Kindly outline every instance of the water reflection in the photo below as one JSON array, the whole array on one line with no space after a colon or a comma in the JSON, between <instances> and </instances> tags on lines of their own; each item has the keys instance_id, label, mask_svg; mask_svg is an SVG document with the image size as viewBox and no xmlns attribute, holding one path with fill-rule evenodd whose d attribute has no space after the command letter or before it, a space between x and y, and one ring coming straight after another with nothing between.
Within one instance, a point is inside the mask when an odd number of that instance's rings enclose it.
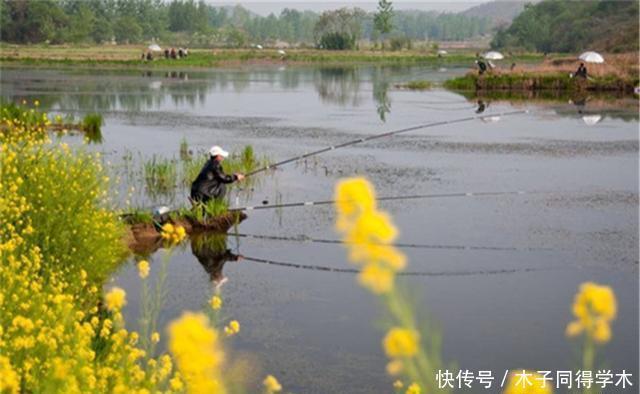
<instances>
[{"instance_id":1,"label":"water reflection","mask_svg":"<svg viewBox=\"0 0 640 394\"><path fill-rule=\"evenodd\" d=\"M327 67L319 68L314 74L314 84L317 92L322 101L330 103L337 104L344 106L349 105L354 106L358 106L361 100L359 96L360 86L360 78L356 66L352 67Z\"/></svg>"},{"instance_id":2,"label":"water reflection","mask_svg":"<svg viewBox=\"0 0 640 394\"><path fill-rule=\"evenodd\" d=\"M229 280L223 273L223 268L227 262L238 262L242 260L243 256L239 254L235 254L231 250L227 248L227 238L226 234L214 233L203 233L199 234L195 234L191 236L191 250L193 254L202 266L209 276L214 287L218 290Z\"/></svg>"},{"instance_id":3,"label":"water reflection","mask_svg":"<svg viewBox=\"0 0 640 394\"><path fill-rule=\"evenodd\" d=\"M45 71L35 80L29 70L4 69L0 80L3 96L15 100L39 98L43 108L50 110L100 112L123 110L132 113L173 106L186 107L203 106L215 96L228 91L238 93L253 92L256 86L266 85L288 91L304 88L314 90L323 103L345 107L358 107L371 101L378 118L385 122L392 110L392 102L389 90L395 84L417 79L442 80L447 78L449 71L433 68L402 66L323 66L319 67L288 67L281 70L274 68L197 71L117 70L101 71L98 77L95 70L65 70ZM614 93L596 94L592 92L572 96L569 92L551 91L522 92L502 91L489 93L461 92L471 102L477 113L484 113L491 101L529 102L563 104L558 112L562 116L578 117L576 113L589 115L600 110L603 103L607 104L603 118L608 116L627 120L638 120L637 100ZM455 108L436 108L440 111L459 109ZM424 92L425 98L431 93ZM451 73L455 76L456 68Z\"/></svg>"},{"instance_id":4,"label":"water reflection","mask_svg":"<svg viewBox=\"0 0 640 394\"><path fill-rule=\"evenodd\" d=\"M488 108L490 103L506 102L514 106L526 104L533 104L550 108L559 116L576 119L580 119L587 125L593 125L607 118L622 120L626 122L638 121L640 116L638 100L630 96L613 92L609 93L583 92L537 91L498 91L494 92L458 92L476 105L475 113L482 113Z\"/></svg>"},{"instance_id":5,"label":"water reflection","mask_svg":"<svg viewBox=\"0 0 640 394\"><path fill-rule=\"evenodd\" d=\"M380 67L376 67L372 75L373 94L373 98L376 104L376 110L381 121L386 122L386 114L391 113L391 101L388 95L388 90L390 85L388 72L387 69Z\"/></svg>"}]
</instances>

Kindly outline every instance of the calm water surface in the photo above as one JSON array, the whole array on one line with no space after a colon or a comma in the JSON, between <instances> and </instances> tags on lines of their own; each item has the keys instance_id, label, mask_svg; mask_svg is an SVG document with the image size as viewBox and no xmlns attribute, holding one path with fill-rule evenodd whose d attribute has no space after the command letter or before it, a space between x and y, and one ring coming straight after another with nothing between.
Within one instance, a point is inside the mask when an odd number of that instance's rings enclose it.
<instances>
[{"instance_id":1,"label":"calm water surface","mask_svg":"<svg viewBox=\"0 0 640 394\"><path fill-rule=\"evenodd\" d=\"M330 199L337 179L354 175L369 177L380 195L499 191L540 192L530 194L382 202L402 233L398 241L422 246L402 249L410 259L409 271L424 274L402 278L415 295L416 304L441 331L444 359L472 371L491 369L499 377L505 369L576 370L575 345L563 336L573 297L580 283L592 280L615 288L620 310L613 326L613 340L605 347L600 360L614 371L630 370L638 383L638 112L634 99L605 100L597 97L576 97L549 102L537 100L485 100L485 115L527 108L529 114L487 119L422 130L325 154L261 177L252 190L233 192L230 201L238 205ZM413 125L475 115L478 102L438 88L421 93L396 89L396 83L419 79L438 81L466 72L463 67L358 68L271 67L191 72L17 69L2 69L2 96L10 99L39 98L46 110L79 116L94 111L105 114L104 143L89 148L103 151L118 182L118 204L180 206L186 204L186 187L159 196L145 191L139 164L153 156L179 158L179 142L185 138L195 155L216 143L235 151L248 144L274 161L356 138ZM349 392L353 393L390 392L390 379L384 374L385 358L381 350L380 312L374 298L356 285L354 275L259 263L247 259L224 264L224 314L241 322L242 332L230 342L234 353L246 355L257 371L251 385L267 372L276 375L288 390L303 393ZM167 297L160 318L161 327L187 310L203 309L220 274L210 274L198 260L207 261L207 250L194 252L188 241L172 255L167 271ZM335 240L333 208L326 206L252 212L237 230L244 234ZM227 247L235 254L276 262L340 268L348 267L343 248L337 244L229 237ZM135 330L139 309L140 281L133 263L127 261L108 284L125 288L130 303L125 310L129 325ZM151 282L157 278L164 251L152 255ZM137 190L128 197L131 185Z\"/></svg>"}]
</instances>

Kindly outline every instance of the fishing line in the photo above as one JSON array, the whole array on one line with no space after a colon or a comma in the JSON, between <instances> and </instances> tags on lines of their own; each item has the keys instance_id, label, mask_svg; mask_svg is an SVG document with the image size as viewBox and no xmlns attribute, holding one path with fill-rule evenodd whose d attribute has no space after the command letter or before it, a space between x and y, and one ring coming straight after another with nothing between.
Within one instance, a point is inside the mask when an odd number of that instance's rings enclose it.
<instances>
[{"instance_id":1,"label":"fishing line","mask_svg":"<svg viewBox=\"0 0 640 394\"><path fill-rule=\"evenodd\" d=\"M474 276L481 276L501 274L509 274L531 272L541 270L534 268L525 268L523 269L507 269L466 271L452 272L443 271L439 272L398 272L396 276L411 276L434 277ZM337 268L328 266L293 263L252 257L243 255L243 259L252 262L289 268L338 273L359 274L361 270L350 268Z\"/></svg>"},{"instance_id":2,"label":"fishing line","mask_svg":"<svg viewBox=\"0 0 640 394\"><path fill-rule=\"evenodd\" d=\"M327 147L301 155L284 160L255 170L245 174L245 177L251 176L270 169L274 169L283 165L301 160L313 156L360 143L413 131L427 128L464 122L496 116L502 117L519 114L528 113L527 109L515 111L491 114L486 114L478 116L473 116L451 120L435 122L409 127L361 138L345 142L340 144Z\"/></svg>"},{"instance_id":3,"label":"fishing line","mask_svg":"<svg viewBox=\"0 0 640 394\"><path fill-rule=\"evenodd\" d=\"M548 192L536 191L506 191L504 192L466 192L452 193L430 194L424 194L400 196L395 196L379 197L375 199L378 201L387 201L402 200L419 199L438 198L461 197L476 197L489 196L512 195L539 194ZM274 209L307 206L313 206L334 204L340 200L321 200L319 201L309 201L286 203L267 205L245 206L243 207L229 208L229 211L248 211L270 209Z\"/></svg>"},{"instance_id":4,"label":"fishing line","mask_svg":"<svg viewBox=\"0 0 640 394\"><path fill-rule=\"evenodd\" d=\"M544 251L552 251L552 249L546 248L539 248L529 247L525 248L511 247L483 246L454 245L448 244L429 244L407 243L394 243L390 244L374 243L370 243L374 245L385 245L400 248L431 249L466 250L481 251L515 251L519 252ZM304 236L294 237L253 234L239 233L230 233L229 236L251 239L285 241L303 242L327 244L350 244L349 242L333 239L311 238Z\"/></svg>"}]
</instances>

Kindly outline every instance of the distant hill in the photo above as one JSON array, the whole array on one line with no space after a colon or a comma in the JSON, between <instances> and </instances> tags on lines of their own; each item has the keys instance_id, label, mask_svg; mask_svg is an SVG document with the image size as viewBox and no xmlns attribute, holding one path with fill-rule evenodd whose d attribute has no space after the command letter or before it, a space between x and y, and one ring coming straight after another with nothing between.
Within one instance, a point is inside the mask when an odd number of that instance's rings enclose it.
<instances>
[{"instance_id":1,"label":"distant hill","mask_svg":"<svg viewBox=\"0 0 640 394\"><path fill-rule=\"evenodd\" d=\"M536 4L526 5L524 10L516 17L508 28L499 30L490 45L494 48L501 48L534 50L542 52L577 52L591 49L606 52L619 52L638 51L639 46L638 31L639 2L635 0L591 0L577 1L545 0Z\"/></svg>"},{"instance_id":2,"label":"distant hill","mask_svg":"<svg viewBox=\"0 0 640 394\"><path fill-rule=\"evenodd\" d=\"M497 27L505 27L509 25L514 18L524 10L525 3L529 2L534 3L537 1L515 0L497 0L485 3L473 7L459 13L468 17L488 18L491 22L492 26Z\"/></svg>"}]
</instances>

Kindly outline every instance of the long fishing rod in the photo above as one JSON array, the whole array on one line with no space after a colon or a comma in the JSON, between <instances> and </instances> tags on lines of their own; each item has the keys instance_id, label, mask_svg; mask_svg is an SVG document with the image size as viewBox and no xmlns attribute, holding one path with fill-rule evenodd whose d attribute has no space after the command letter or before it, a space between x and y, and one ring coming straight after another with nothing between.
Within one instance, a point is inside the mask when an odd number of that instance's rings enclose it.
<instances>
[{"instance_id":1,"label":"long fishing rod","mask_svg":"<svg viewBox=\"0 0 640 394\"><path fill-rule=\"evenodd\" d=\"M399 134L422 129L451 124L460 123L483 118L499 116L502 117L519 114L528 113L527 109L515 111L491 114L487 114L479 116L473 116L451 120L428 123L396 130L348 141L341 144L330 146L294 157L272 164L268 165L245 174L245 177L250 176L294 162L313 156L338 149L365 142L377 139L388 137Z\"/></svg>"},{"instance_id":2,"label":"long fishing rod","mask_svg":"<svg viewBox=\"0 0 640 394\"><path fill-rule=\"evenodd\" d=\"M511 247L489 246L458 245L446 244L431 244L409 243L394 243L385 245L401 248L428 249L466 250L479 251L508 251L521 252L544 251L553 251L549 248L527 247ZM334 244L350 244L344 241L335 239L313 238L302 236L294 237L265 235L259 234L233 233L229 233L229 236L242 238L262 240L289 241L307 243ZM383 244L373 243L376 245L381 245Z\"/></svg>"},{"instance_id":3,"label":"long fishing rod","mask_svg":"<svg viewBox=\"0 0 640 394\"><path fill-rule=\"evenodd\" d=\"M503 192L468 192L452 193L430 194L423 194L400 196L395 196L379 197L375 199L378 201L388 201L401 200L420 199L437 198L460 197L487 196L514 195L537 194L546 192L538 191L507 191ZM319 201L307 201L299 202L264 205L249 206L229 208L229 211L248 211L268 209L286 208L293 207L309 206L328 205L336 203L339 200L321 200Z\"/></svg>"},{"instance_id":4,"label":"long fishing rod","mask_svg":"<svg viewBox=\"0 0 640 394\"><path fill-rule=\"evenodd\" d=\"M543 270L539 268L523 268L519 269L514 269L479 270L467 271L460 271L454 272L448 271L420 272L422 271L412 272L399 272L395 275L402 276L443 277L462 276L477 276L482 275L511 274L538 271ZM283 267L308 270L340 273L357 274L361 272L361 270L350 268L339 268L321 265L315 265L295 263L278 261L247 256L243 255L243 259L252 262Z\"/></svg>"}]
</instances>

